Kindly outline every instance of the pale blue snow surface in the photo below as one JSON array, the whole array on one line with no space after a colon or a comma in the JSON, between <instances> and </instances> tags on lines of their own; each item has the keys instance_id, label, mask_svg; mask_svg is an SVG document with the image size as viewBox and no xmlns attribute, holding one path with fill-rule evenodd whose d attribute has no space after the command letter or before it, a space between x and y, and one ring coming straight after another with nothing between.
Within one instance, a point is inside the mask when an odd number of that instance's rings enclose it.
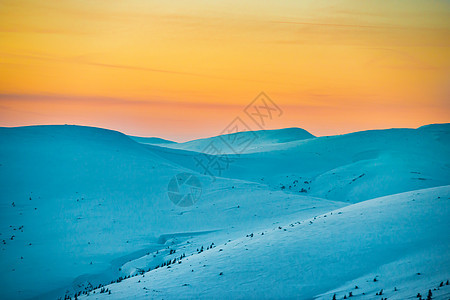
<instances>
[{"instance_id":1,"label":"pale blue snow surface","mask_svg":"<svg viewBox=\"0 0 450 300\"><path fill-rule=\"evenodd\" d=\"M108 299L141 297L164 298L231 297L236 298L287 297L331 299L334 292L341 298L357 284L362 287L352 293L373 297L380 287L390 292L397 286L397 294L389 294L388 299L403 299L420 290L422 295L442 280L450 279L448 222L450 171L450 124L435 124L413 129L376 130L329 137L315 137L299 128L255 132L258 137L240 154L223 150L231 159L228 168L214 177L204 175L196 160L205 146L212 142L225 149L231 136L209 138L186 143L152 142L104 129L78 126L37 126L0 129L0 299L55 298L89 289L89 285L106 284L118 278L137 274L185 254L181 264L154 270L107 287L112 292ZM195 174L202 186L201 198L191 207L178 207L168 199L167 188L172 176L185 172ZM439 297L449 297L449 287L433 292ZM369 284L376 275L381 279L374 285ZM246 132L236 136L249 137L254 133ZM100 289L90 295L98 298ZM206 250L213 242L214 248ZM205 251L198 253L203 245Z\"/></svg>"}]
</instances>

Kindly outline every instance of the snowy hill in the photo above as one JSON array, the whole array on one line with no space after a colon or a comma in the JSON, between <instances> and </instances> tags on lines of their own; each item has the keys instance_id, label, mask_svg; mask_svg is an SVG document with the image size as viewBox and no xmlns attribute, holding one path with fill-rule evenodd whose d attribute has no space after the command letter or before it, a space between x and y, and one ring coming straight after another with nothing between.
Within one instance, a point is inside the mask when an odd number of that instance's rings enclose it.
<instances>
[{"instance_id":1,"label":"snowy hill","mask_svg":"<svg viewBox=\"0 0 450 300\"><path fill-rule=\"evenodd\" d=\"M378 197L418 189L446 185L450 184L450 125L444 124L427 126L416 129L396 129L367 131L337 136L319 137L279 144L266 145L261 151L238 155L229 154L227 158L231 161L228 168L220 176L240 179L267 184L273 188L296 194L302 193L323 198L349 202L353 203ZM198 154L194 152L178 151L160 147L151 148L163 157L193 170L200 170L194 159Z\"/></svg>"},{"instance_id":2,"label":"snowy hill","mask_svg":"<svg viewBox=\"0 0 450 300\"><path fill-rule=\"evenodd\" d=\"M0 133L2 146L0 150L0 188L1 192L0 229L2 243L1 269L8 273L2 281L3 298L30 297L70 284L74 278L87 272L97 272L111 263L107 257L96 260L99 255L113 252L127 253L148 243L143 236L151 230L138 230L138 223L163 202L164 191L154 186L165 186L172 175L181 170L148 151L124 135L117 132L100 129L74 126L39 126L16 128L1 128ZM128 245L127 241L131 241L133 246ZM44 271L46 276L40 275Z\"/></svg>"},{"instance_id":3,"label":"snowy hill","mask_svg":"<svg viewBox=\"0 0 450 300\"><path fill-rule=\"evenodd\" d=\"M203 154L195 150L211 142L227 141L230 136L222 136L180 144L148 142L106 129L77 126L35 126L0 129L0 299L54 299L85 291L92 291L93 287L135 276L110 286L111 298L143 297L147 294L157 298L174 298L182 292L188 298L202 295L222 298L222 290L213 287L230 286L223 296L259 297L271 286L287 297L293 296L296 289L308 298L348 294L354 284L371 293L373 288L398 289L401 300L407 287L415 285L422 294L442 277L448 277L448 214L450 174L450 124L441 124L412 129L376 130L329 137L314 137L299 128L257 132L260 136L241 154L228 154L232 161L223 173L212 178L200 170L195 158ZM168 189L176 174L192 173L200 184L201 197L193 206L183 207L175 205L169 198ZM385 276L383 285L365 285L365 281L376 275ZM434 276L413 276L411 272L427 274L431 267L436 270ZM153 269L175 259L176 266ZM140 286L146 278L152 279L149 286ZM448 295L443 287L437 294ZM189 282L178 282L187 275ZM405 270L394 274L392 268Z\"/></svg>"},{"instance_id":4,"label":"snowy hill","mask_svg":"<svg viewBox=\"0 0 450 300\"><path fill-rule=\"evenodd\" d=\"M184 298L271 299L276 298L331 299L335 293L339 300L351 293L359 299L379 299L376 294L383 290L383 295L389 299L412 299L419 293L425 296L430 288L437 299L447 299L450 295L450 286L444 286L437 290L440 284L450 278L450 218L450 186L438 188L416 191L374 199L345 207L311 218L296 216L277 226L269 226L263 230L254 231L252 236L243 236L230 242L216 245L212 249L181 259L183 263L157 269L106 287L116 299L173 299ZM109 294L99 294L100 289L87 298L98 299L111 299Z\"/></svg>"},{"instance_id":5,"label":"snowy hill","mask_svg":"<svg viewBox=\"0 0 450 300\"><path fill-rule=\"evenodd\" d=\"M281 144L289 142L303 140L315 137L305 130L300 128L287 128L285 129L270 130L248 131L240 132L229 134L225 134L209 138L200 139L187 142L167 145L164 145L169 148L211 153L209 152L211 145L216 148L222 153L228 154L243 153L248 153L262 150L266 146Z\"/></svg>"},{"instance_id":6,"label":"snowy hill","mask_svg":"<svg viewBox=\"0 0 450 300\"><path fill-rule=\"evenodd\" d=\"M172 176L187 170L156 155L144 145L135 142L121 133L95 128L72 126L34 126L36 127L1 128L0 171L0 234L2 242L0 263L2 299L28 298L32 296L55 297L70 291L82 290L88 282L101 283L124 274L117 270L129 259L140 257L143 252L167 247L157 241L163 234L186 233L190 236L213 230L226 230L227 234L257 225L260 219L275 222L284 216L304 209L307 215L343 205L338 203L296 195L288 197L280 191L270 191L263 185L236 180L217 180L212 185L209 177L197 175L203 185L203 196L196 206L183 208L174 205L167 197L167 186Z\"/></svg>"},{"instance_id":7,"label":"snowy hill","mask_svg":"<svg viewBox=\"0 0 450 300\"><path fill-rule=\"evenodd\" d=\"M144 137L132 136L128 136L128 137L137 142L145 144L148 144L153 145L151 144L157 145L164 144L168 144L177 143L172 141L160 138L154 137Z\"/></svg>"}]
</instances>

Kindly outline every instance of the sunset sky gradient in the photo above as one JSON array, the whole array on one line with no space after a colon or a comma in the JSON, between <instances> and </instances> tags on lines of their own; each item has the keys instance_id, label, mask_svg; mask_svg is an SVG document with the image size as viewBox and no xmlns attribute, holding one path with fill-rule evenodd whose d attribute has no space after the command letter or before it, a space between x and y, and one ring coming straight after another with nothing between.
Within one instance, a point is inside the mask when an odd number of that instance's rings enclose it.
<instances>
[{"instance_id":1,"label":"sunset sky gradient","mask_svg":"<svg viewBox=\"0 0 450 300\"><path fill-rule=\"evenodd\" d=\"M128 134L163 137L180 141L219 134L261 91L265 91L283 110L283 116L271 123L269 128L301 127L316 135L336 134L368 129L398 127L418 127L426 123L450 122L450 1L362 1L358 0L322 1L171 1L130 0L126 1L86 0L68 1L0 0L0 127L39 124L78 124L114 129Z\"/></svg>"}]
</instances>

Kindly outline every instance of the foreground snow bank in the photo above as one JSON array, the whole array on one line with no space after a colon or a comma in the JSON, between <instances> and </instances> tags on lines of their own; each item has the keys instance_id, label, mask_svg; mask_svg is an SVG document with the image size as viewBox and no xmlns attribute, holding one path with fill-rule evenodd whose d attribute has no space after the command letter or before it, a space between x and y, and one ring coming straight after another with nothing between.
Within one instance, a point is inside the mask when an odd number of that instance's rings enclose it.
<instances>
[{"instance_id":1,"label":"foreground snow bank","mask_svg":"<svg viewBox=\"0 0 450 300\"><path fill-rule=\"evenodd\" d=\"M96 299L156 298L161 299L192 298L224 298L259 299L270 298L331 299L335 293L340 300L350 292L359 299L378 299L377 293L383 289L383 295L389 299L412 299L419 293L426 296L429 289L437 288L441 281L450 280L450 218L450 185L383 197L348 206L304 221L299 221L295 218L283 225L277 226L272 225L263 230L217 246L207 251L185 258L182 263L158 269L106 287L112 291L110 295L91 293L89 297ZM445 285L433 293L443 299L449 294L450 287Z\"/></svg>"}]
</instances>

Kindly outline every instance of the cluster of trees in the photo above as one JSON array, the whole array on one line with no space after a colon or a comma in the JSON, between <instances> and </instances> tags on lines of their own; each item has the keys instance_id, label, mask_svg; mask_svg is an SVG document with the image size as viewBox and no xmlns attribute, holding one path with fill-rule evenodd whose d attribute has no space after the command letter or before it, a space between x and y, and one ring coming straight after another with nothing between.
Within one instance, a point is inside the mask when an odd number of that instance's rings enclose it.
<instances>
[{"instance_id":1,"label":"cluster of trees","mask_svg":"<svg viewBox=\"0 0 450 300\"><path fill-rule=\"evenodd\" d=\"M209 250L215 247L215 244L214 243L210 243L212 244L206 247L208 248L205 250ZM203 244L199 250L197 247L197 252L198 254L203 252L204 250Z\"/></svg>"},{"instance_id":2,"label":"cluster of trees","mask_svg":"<svg viewBox=\"0 0 450 300\"><path fill-rule=\"evenodd\" d=\"M421 293L417 293L416 298L418 298L418 300L432 300L433 294L431 289L429 289L426 299L425 297L424 299ZM438 290L445 285L450 285L450 283L448 279L446 282L442 281L437 288L437 291ZM349 292L348 297L346 293L343 298L343 299L347 299L354 296L353 295L352 292ZM380 290L380 291L375 294L378 296L383 295L383 289ZM334 294L332 298L332 300L336 300L336 294ZM373 281L376 282L378 281L377 278L374 278ZM381 300L386 300L389 298L383 298L382 296ZM395 287L394 290L395 292L399 290ZM359 287L355 285L355 289L359 289ZM365 295L365 293L361 293L364 295ZM434 289L435 291L436 289L436 288Z\"/></svg>"},{"instance_id":3,"label":"cluster of trees","mask_svg":"<svg viewBox=\"0 0 450 300\"><path fill-rule=\"evenodd\" d=\"M428 292L427 297L426 299L428 300L432 300L432 295L431 288ZM417 298L420 300L423 300L422 296L419 292L416 297Z\"/></svg>"},{"instance_id":4,"label":"cluster of trees","mask_svg":"<svg viewBox=\"0 0 450 300\"><path fill-rule=\"evenodd\" d=\"M162 263L161 265L157 265L154 269L158 269L158 268L166 266L170 266L171 264L175 264L178 260L178 263L181 263L181 261L185 256L184 252L179 258L174 258L172 261L172 259ZM149 268L148 271L151 271L151 268Z\"/></svg>"},{"instance_id":5,"label":"cluster of trees","mask_svg":"<svg viewBox=\"0 0 450 300\"><path fill-rule=\"evenodd\" d=\"M298 180L294 180L291 185L288 186L289 190L292 190L293 187L296 188L299 182ZM309 186L308 189L304 188L302 188L298 191L301 193L307 193L310 188ZM281 190L285 190L286 189L286 185L279 184L281 185ZM305 181L302 183L310 185L309 184L312 182L310 181Z\"/></svg>"},{"instance_id":6,"label":"cluster of trees","mask_svg":"<svg viewBox=\"0 0 450 300\"><path fill-rule=\"evenodd\" d=\"M74 299L77 300L79 296L84 295L88 295L93 291L94 294L96 289L100 289L100 293L106 293L111 294L111 290L108 290L110 289L104 287L104 285L100 284L94 288L90 282L85 289L84 291L78 291L80 292L74 294ZM153 269L155 270L161 267L168 266L172 265L170 264L175 264L176 262L181 263L181 260L186 257L185 253L183 253L180 257L168 260L159 265L158 265ZM125 276L121 276L115 280L113 280L109 283L111 284L115 283L119 283L124 280L133 277L140 275L143 275L146 271L143 269L138 269L138 273L131 275ZM66 294L64 298L64 300L72 300L71 296ZM176 252L175 250L171 250L169 254L172 254ZM147 271L148 272L152 270L151 266ZM210 249L210 247L207 248Z\"/></svg>"},{"instance_id":7,"label":"cluster of trees","mask_svg":"<svg viewBox=\"0 0 450 300\"><path fill-rule=\"evenodd\" d=\"M79 291L79 292L74 294L73 298L74 300L78 300L78 296L79 297L82 295L89 295L91 291ZM110 290L107 288L102 287L100 291L100 293L104 293L111 294L111 290ZM64 298L64 300L72 300L72 298L71 296L66 294ZM96 291L92 292L95 293L95 292Z\"/></svg>"}]
</instances>

